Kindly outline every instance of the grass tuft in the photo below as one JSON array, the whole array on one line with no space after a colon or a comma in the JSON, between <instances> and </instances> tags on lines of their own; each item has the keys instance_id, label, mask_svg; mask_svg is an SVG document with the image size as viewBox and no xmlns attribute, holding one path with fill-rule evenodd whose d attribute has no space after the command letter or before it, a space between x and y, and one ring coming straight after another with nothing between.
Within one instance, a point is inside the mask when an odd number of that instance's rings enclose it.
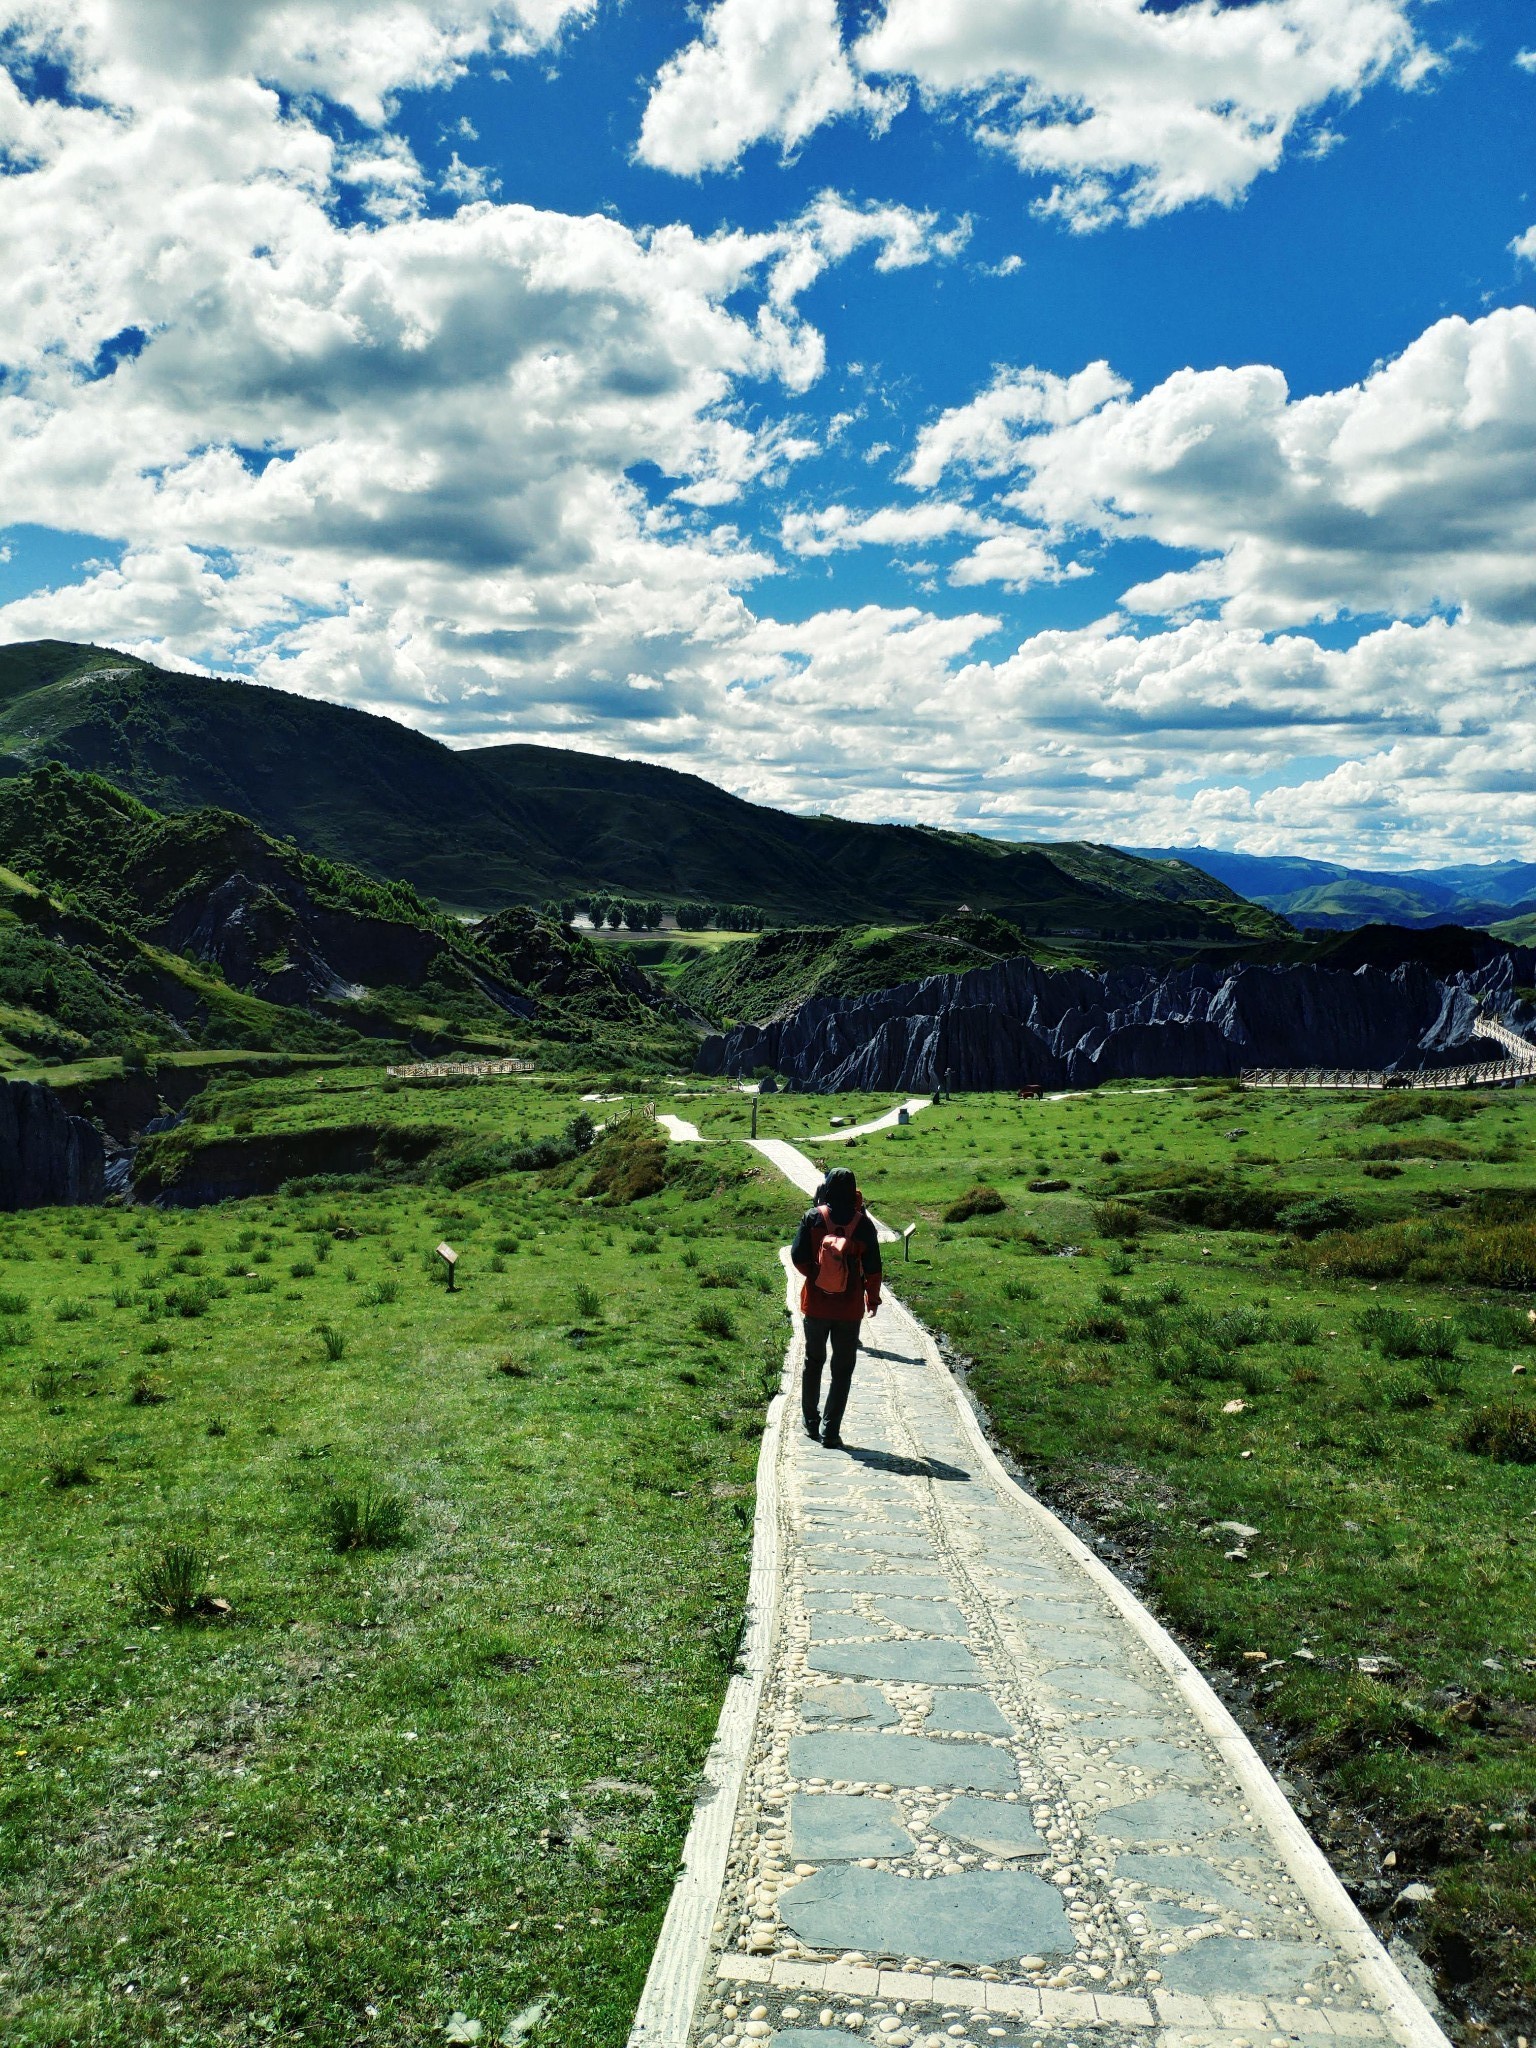
<instances>
[{"instance_id":1,"label":"grass tuft","mask_svg":"<svg viewBox=\"0 0 1536 2048\"><path fill-rule=\"evenodd\" d=\"M210 1569L209 1560L191 1542L172 1540L142 1562L133 1575L133 1589L143 1609L179 1624L192 1620L201 1610Z\"/></svg>"},{"instance_id":2,"label":"grass tuft","mask_svg":"<svg viewBox=\"0 0 1536 2048\"><path fill-rule=\"evenodd\" d=\"M322 1508L322 1522L331 1548L340 1554L360 1550L380 1550L398 1546L405 1541L408 1531L408 1511L405 1501L395 1493L366 1486L357 1493L336 1493L329 1497Z\"/></svg>"}]
</instances>

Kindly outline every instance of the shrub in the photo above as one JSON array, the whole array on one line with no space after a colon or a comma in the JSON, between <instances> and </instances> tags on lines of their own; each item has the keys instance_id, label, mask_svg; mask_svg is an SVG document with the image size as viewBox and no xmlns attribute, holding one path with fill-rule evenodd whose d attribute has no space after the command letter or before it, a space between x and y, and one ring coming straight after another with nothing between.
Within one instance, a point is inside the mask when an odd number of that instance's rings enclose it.
<instances>
[{"instance_id":1,"label":"shrub","mask_svg":"<svg viewBox=\"0 0 1536 2048\"><path fill-rule=\"evenodd\" d=\"M1101 1163L1108 1165L1114 1165L1121 1162L1121 1154L1113 1148L1105 1148L1099 1155Z\"/></svg>"},{"instance_id":2,"label":"shrub","mask_svg":"<svg viewBox=\"0 0 1536 2048\"><path fill-rule=\"evenodd\" d=\"M1536 1406L1506 1400L1482 1408L1470 1423L1463 1440L1466 1450L1506 1463L1536 1464Z\"/></svg>"},{"instance_id":3,"label":"shrub","mask_svg":"<svg viewBox=\"0 0 1536 2048\"><path fill-rule=\"evenodd\" d=\"M1395 1163L1378 1161L1364 1165L1363 1171L1365 1176L1374 1179L1383 1180L1401 1177L1404 1168Z\"/></svg>"},{"instance_id":4,"label":"shrub","mask_svg":"<svg viewBox=\"0 0 1536 2048\"><path fill-rule=\"evenodd\" d=\"M164 1299L164 1312L195 1320L205 1314L215 1296L212 1288L206 1281L193 1283L168 1289Z\"/></svg>"},{"instance_id":5,"label":"shrub","mask_svg":"<svg viewBox=\"0 0 1536 2048\"><path fill-rule=\"evenodd\" d=\"M1288 1203L1278 1211L1275 1220L1279 1228L1308 1241L1324 1233L1348 1228L1358 1220L1358 1211L1353 1203L1341 1196L1329 1194Z\"/></svg>"},{"instance_id":6,"label":"shrub","mask_svg":"<svg viewBox=\"0 0 1536 2048\"><path fill-rule=\"evenodd\" d=\"M1277 1340L1301 1348L1309 1347L1317 1343L1320 1332L1320 1327L1315 1317L1303 1312L1277 1318L1274 1328Z\"/></svg>"},{"instance_id":7,"label":"shrub","mask_svg":"<svg viewBox=\"0 0 1536 2048\"><path fill-rule=\"evenodd\" d=\"M1507 1348L1536 1344L1536 1323L1526 1310L1506 1303L1479 1303L1466 1306L1458 1314L1458 1325L1470 1342Z\"/></svg>"},{"instance_id":8,"label":"shrub","mask_svg":"<svg viewBox=\"0 0 1536 2048\"><path fill-rule=\"evenodd\" d=\"M975 1216L1001 1213L1006 1207L1006 1201L996 1189L988 1185L978 1183L970 1187L943 1211L943 1220L947 1223L962 1223Z\"/></svg>"},{"instance_id":9,"label":"shrub","mask_svg":"<svg viewBox=\"0 0 1536 2048\"><path fill-rule=\"evenodd\" d=\"M346 1345L346 1338L344 1333L332 1325L325 1323L317 1326L316 1333L320 1338L327 1360L333 1362L339 1361L345 1355Z\"/></svg>"},{"instance_id":10,"label":"shrub","mask_svg":"<svg viewBox=\"0 0 1536 2048\"><path fill-rule=\"evenodd\" d=\"M593 1168L583 1192L613 1206L627 1205L662 1191L666 1176L667 1144L648 1123L633 1131L623 1128L604 1137L593 1152Z\"/></svg>"},{"instance_id":11,"label":"shrub","mask_svg":"<svg viewBox=\"0 0 1536 2048\"><path fill-rule=\"evenodd\" d=\"M204 1607L204 1590L210 1569L208 1561L194 1545L183 1541L171 1541L137 1568L133 1581L134 1591L144 1609L181 1624L191 1619Z\"/></svg>"},{"instance_id":12,"label":"shrub","mask_svg":"<svg viewBox=\"0 0 1536 2048\"><path fill-rule=\"evenodd\" d=\"M1419 1376L1403 1369L1384 1374L1381 1384L1382 1396L1388 1406L1396 1410L1407 1411L1428 1405L1430 1396L1428 1387Z\"/></svg>"},{"instance_id":13,"label":"shrub","mask_svg":"<svg viewBox=\"0 0 1536 2048\"><path fill-rule=\"evenodd\" d=\"M697 1327L705 1336L725 1341L734 1340L737 1334L735 1322L729 1308L722 1304L708 1304L700 1308L697 1317Z\"/></svg>"},{"instance_id":14,"label":"shrub","mask_svg":"<svg viewBox=\"0 0 1536 2048\"><path fill-rule=\"evenodd\" d=\"M1067 1341L1121 1344L1128 1341L1129 1330L1124 1318L1116 1314L1101 1310L1071 1317L1063 1326L1062 1335Z\"/></svg>"},{"instance_id":15,"label":"shrub","mask_svg":"<svg viewBox=\"0 0 1536 2048\"><path fill-rule=\"evenodd\" d=\"M1424 1377L1435 1394L1445 1398L1454 1397L1462 1392L1466 1369L1461 1361L1451 1356L1432 1355L1424 1362Z\"/></svg>"},{"instance_id":16,"label":"shrub","mask_svg":"<svg viewBox=\"0 0 1536 2048\"><path fill-rule=\"evenodd\" d=\"M404 1541L408 1530L408 1513L405 1501L395 1493L365 1486L359 1493L335 1493L328 1498L322 1510L322 1520L330 1545L338 1553L395 1547Z\"/></svg>"},{"instance_id":17,"label":"shrub","mask_svg":"<svg viewBox=\"0 0 1536 2048\"><path fill-rule=\"evenodd\" d=\"M1095 1228L1102 1237L1126 1241L1138 1236L1147 1228L1148 1219L1142 1211L1131 1204L1115 1200L1109 1200L1095 1206L1093 1213Z\"/></svg>"},{"instance_id":18,"label":"shrub","mask_svg":"<svg viewBox=\"0 0 1536 2048\"><path fill-rule=\"evenodd\" d=\"M1378 1304L1367 1309L1359 1319L1358 1328L1363 1339L1377 1348L1383 1356L1396 1359L1453 1358L1455 1353L1455 1335L1452 1325L1445 1320L1416 1317L1390 1305Z\"/></svg>"}]
</instances>

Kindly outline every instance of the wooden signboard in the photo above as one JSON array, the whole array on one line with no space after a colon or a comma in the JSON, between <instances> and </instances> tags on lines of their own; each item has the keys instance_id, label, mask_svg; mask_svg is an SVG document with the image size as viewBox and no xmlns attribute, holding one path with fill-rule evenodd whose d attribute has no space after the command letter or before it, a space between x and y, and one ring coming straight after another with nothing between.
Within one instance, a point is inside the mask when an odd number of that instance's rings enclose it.
<instances>
[{"instance_id":1,"label":"wooden signboard","mask_svg":"<svg viewBox=\"0 0 1536 2048\"><path fill-rule=\"evenodd\" d=\"M444 1261L446 1267L448 1291L455 1291L455 1270L459 1255L453 1247L445 1242L441 1242L436 1248L437 1255Z\"/></svg>"}]
</instances>

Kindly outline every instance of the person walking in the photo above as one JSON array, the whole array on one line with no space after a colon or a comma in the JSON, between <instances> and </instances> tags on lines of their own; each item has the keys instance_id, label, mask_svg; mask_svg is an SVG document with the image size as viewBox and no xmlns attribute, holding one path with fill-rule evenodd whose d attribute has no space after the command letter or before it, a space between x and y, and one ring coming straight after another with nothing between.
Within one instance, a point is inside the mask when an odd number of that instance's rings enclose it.
<instances>
[{"instance_id":1,"label":"person walking","mask_svg":"<svg viewBox=\"0 0 1536 2048\"><path fill-rule=\"evenodd\" d=\"M830 1171L817 1191L817 1204L804 1215L791 1248L791 1261L803 1277L800 1302L804 1320L805 1359L802 1383L802 1408L806 1433L829 1449L842 1448L840 1427L850 1393L863 1315L878 1312L883 1272L878 1233L866 1210L853 1171L844 1167ZM831 1367L824 1414L821 1407L821 1383L830 1345Z\"/></svg>"}]
</instances>

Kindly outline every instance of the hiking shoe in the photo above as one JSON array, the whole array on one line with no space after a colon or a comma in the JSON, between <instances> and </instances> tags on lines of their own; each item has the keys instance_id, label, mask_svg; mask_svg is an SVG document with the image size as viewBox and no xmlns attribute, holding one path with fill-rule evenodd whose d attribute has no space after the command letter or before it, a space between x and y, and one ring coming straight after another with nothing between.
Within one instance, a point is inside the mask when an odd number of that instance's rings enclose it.
<instances>
[{"instance_id":1,"label":"hiking shoe","mask_svg":"<svg viewBox=\"0 0 1536 2048\"><path fill-rule=\"evenodd\" d=\"M821 1436L821 1425L819 1417L803 1416L803 1426L807 1437L814 1442L820 1442Z\"/></svg>"},{"instance_id":2,"label":"hiking shoe","mask_svg":"<svg viewBox=\"0 0 1536 2048\"><path fill-rule=\"evenodd\" d=\"M828 1429L823 1434L820 1440L824 1448L835 1450L840 1450L844 1448L843 1441L839 1433L834 1429Z\"/></svg>"}]
</instances>

